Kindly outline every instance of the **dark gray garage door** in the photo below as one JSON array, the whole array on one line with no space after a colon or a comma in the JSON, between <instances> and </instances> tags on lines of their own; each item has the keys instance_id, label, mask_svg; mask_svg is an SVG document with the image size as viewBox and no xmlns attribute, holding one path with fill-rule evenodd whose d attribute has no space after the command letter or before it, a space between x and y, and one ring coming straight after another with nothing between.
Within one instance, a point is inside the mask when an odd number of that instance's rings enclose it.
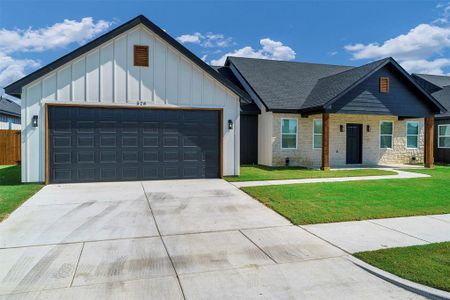
<instances>
[{"instance_id":1,"label":"dark gray garage door","mask_svg":"<svg viewBox=\"0 0 450 300\"><path fill-rule=\"evenodd\" d=\"M49 181L53 183L167 179L198 178L216 178L220 176L220 112L203 110L175 110L77 107L69 106L48 106L48 129Z\"/></svg>"}]
</instances>

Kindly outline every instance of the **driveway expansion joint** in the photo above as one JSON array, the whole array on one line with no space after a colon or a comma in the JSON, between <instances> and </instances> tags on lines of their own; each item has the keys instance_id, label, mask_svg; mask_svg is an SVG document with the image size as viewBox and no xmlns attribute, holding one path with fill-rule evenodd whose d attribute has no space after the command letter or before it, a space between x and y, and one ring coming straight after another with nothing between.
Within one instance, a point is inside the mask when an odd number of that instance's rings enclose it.
<instances>
[{"instance_id":1,"label":"driveway expansion joint","mask_svg":"<svg viewBox=\"0 0 450 300\"><path fill-rule=\"evenodd\" d=\"M387 226L376 222L377 219L372 219L374 220L367 220L367 222L377 225L386 229L388 229L397 232L401 234L406 235L415 239L423 241L427 243L432 243L432 242L418 237L393 228Z\"/></svg>"},{"instance_id":2,"label":"driveway expansion joint","mask_svg":"<svg viewBox=\"0 0 450 300\"><path fill-rule=\"evenodd\" d=\"M180 280L179 275L175 267L175 265L166 245L166 244L163 238L155 216L152 209L147 193L144 186L142 182L140 182L140 184L144 193L145 198L147 202L150 212L152 216L161 241L169 260L176 276L177 281L183 298L186 300L185 291L184 293L183 287Z\"/></svg>"}]
</instances>

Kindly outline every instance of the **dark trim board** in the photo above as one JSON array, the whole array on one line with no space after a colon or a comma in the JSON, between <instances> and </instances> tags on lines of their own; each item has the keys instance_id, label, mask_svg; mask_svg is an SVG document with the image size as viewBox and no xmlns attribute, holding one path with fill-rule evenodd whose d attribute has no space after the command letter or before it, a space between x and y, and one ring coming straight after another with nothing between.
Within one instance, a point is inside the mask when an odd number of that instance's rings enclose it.
<instances>
[{"instance_id":1,"label":"dark trim board","mask_svg":"<svg viewBox=\"0 0 450 300\"><path fill-rule=\"evenodd\" d=\"M121 109L160 110L167 110L190 111L218 111L219 133L219 178L223 178L223 160L224 156L223 154L224 150L223 139L224 130L223 123L223 108L192 108L188 107L184 108L176 107L147 107L125 106L97 105L69 104L47 103L45 105L45 184L50 184L50 164L49 137L49 107L73 107L96 108Z\"/></svg>"}]
</instances>

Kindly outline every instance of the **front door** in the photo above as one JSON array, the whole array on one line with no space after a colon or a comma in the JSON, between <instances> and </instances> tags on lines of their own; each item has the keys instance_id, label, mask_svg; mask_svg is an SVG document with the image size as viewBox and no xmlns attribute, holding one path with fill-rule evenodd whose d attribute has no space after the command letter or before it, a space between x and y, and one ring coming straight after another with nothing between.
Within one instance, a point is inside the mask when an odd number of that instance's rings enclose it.
<instances>
[{"instance_id":1,"label":"front door","mask_svg":"<svg viewBox=\"0 0 450 300\"><path fill-rule=\"evenodd\" d=\"M362 164L362 124L347 124L347 128L346 133L347 131L346 144L346 164Z\"/></svg>"}]
</instances>

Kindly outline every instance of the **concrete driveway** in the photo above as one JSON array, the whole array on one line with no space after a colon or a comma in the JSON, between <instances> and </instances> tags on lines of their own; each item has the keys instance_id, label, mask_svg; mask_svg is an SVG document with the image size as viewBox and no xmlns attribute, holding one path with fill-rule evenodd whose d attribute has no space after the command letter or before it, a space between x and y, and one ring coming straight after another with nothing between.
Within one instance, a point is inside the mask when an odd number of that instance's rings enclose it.
<instances>
[{"instance_id":1,"label":"concrete driveway","mask_svg":"<svg viewBox=\"0 0 450 300\"><path fill-rule=\"evenodd\" d=\"M415 299L419 297L369 274L349 261L346 253L293 224L223 180L187 180L182 181L163 181L55 185L47 186L28 201L0 225L0 299L244 299Z\"/></svg>"}]
</instances>

